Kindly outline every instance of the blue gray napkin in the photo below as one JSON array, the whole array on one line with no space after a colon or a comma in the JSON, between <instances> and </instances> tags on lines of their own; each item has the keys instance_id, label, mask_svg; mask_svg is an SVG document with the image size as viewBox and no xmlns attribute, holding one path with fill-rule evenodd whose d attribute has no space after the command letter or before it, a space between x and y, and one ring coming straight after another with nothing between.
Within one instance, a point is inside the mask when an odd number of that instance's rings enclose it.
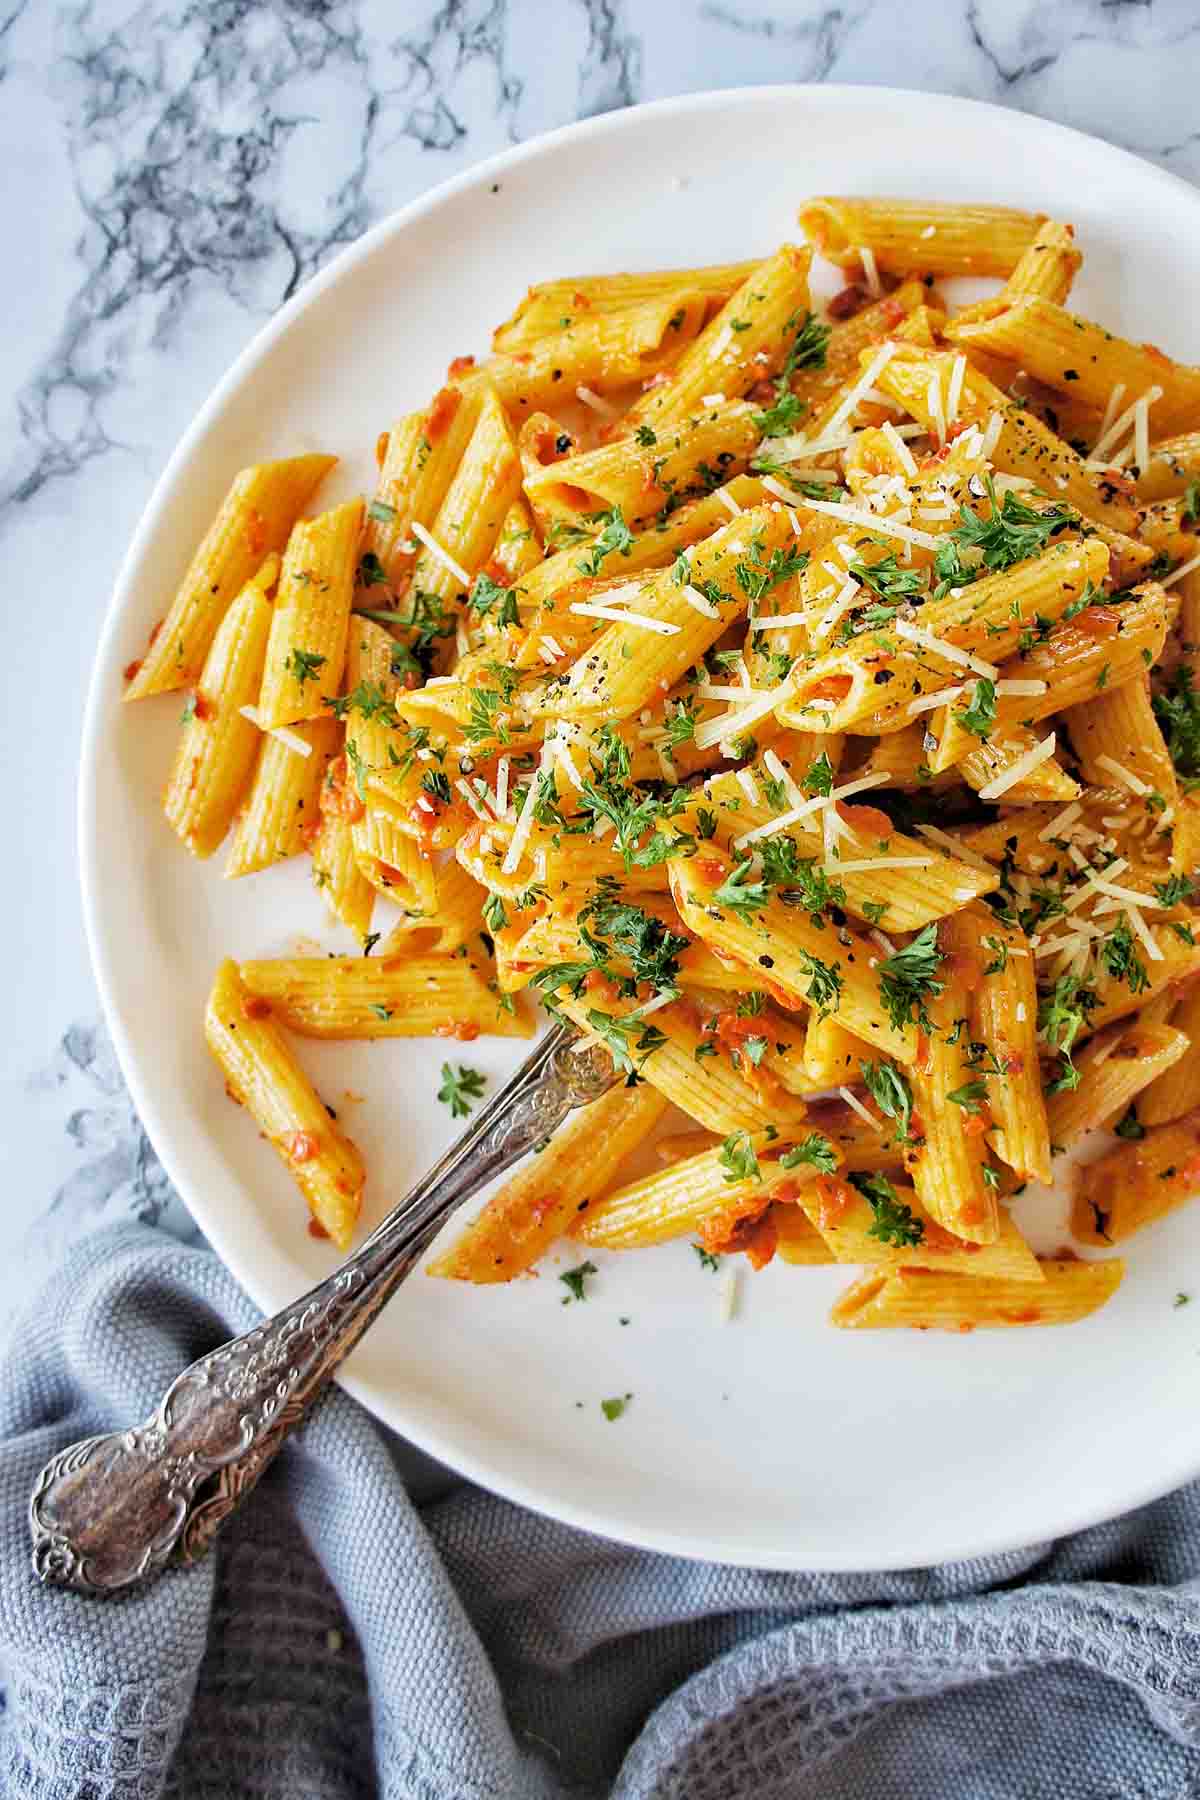
<instances>
[{"instance_id":1,"label":"blue gray napkin","mask_svg":"<svg viewBox=\"0 0 1200 1800\"><path fill-rule=\"evenodd\" d=\"M0 1371L0 1665L6 1684L0 1751L4 1795L69 1800L339 1800L378 1795L390 1800L1068 1800L1178 1800L1200 1793L1200 1492L1192 1487L1107 1526L1008 1556L896 1574L794 1576L691 1563L634 1551L546 1520L439 1474L338 1391L282 1456L206 1562L109 1603L39 1589L29 1571L26 1515L30 1486L47 1456L77 1436L141 1418L183 1364L254 1322L252 1305L213 1254L142 1225L120 1225L77 1241L13 1332Z\"/></svg>"}]
</instances>

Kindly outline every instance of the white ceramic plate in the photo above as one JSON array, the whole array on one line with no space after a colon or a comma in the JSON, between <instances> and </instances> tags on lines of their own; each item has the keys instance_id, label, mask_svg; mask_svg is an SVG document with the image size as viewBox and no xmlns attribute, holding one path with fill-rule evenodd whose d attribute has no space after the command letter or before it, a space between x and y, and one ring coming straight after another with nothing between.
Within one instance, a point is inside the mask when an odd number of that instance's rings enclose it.
<instances>
[{"instance_id":1,"label":"white ceramic plate","mask_svg":"<svg viewBox=\"0 0 1200 1800\"><path fill-rule=\"evenodd\" d=\"M885 192L1014 203L1075 220L1087 260L1076 294L1081 311L1200 361L1189 297L1200 293L1200 199L1180 181L1104 144L1011 111L887 89L795 87L700 95L605 116L520 147L433 191L349 248L265 329L230 371L181 443L149 503L121 574L97 661L82 752L81 837L86 913L99 983L133 1098L171 1177L218 1251L264 1310L277 1308L331 1268L332 1252L306 1235L302 1203L285 1172L224 1094L201 1037L203 999L219 958L281 953L298 931L336 942L299 864L232 884L180 852L158 809L177 723L179 696L122 708L121 676L176 583L234 470L248 461L321 447L344 458L333 497L371 484L375 436L395 415L424 403L453 354L481 350L529 282L554 275L751 257L794 235L797 204L811 192ZM625 1257L599 1253L590 1301L566 1307L553 1269L507 1288L475 1290L414 1277L351 1360L345 1385L378 1416L438 1457L507 1496L601 1533L665 1551L779 1568L893 1568L1000 1550L1060 1534L1154 1497L1200 1470L1195 1390L1200 1346L1200 1232L1183 1212L1132 1242L1126 1284L1104 1313L1072 1329L955 1336L835 1333L824 1316L847 1273L775 1267L742 1279L739 1316L718 1324L717 1285L684 1242ZM302 1046L327 1098L358 1091L348 1122L369 1166L367 1225L445 1148L453 1128L435 1096L444 1043ZM525 1050L485 1039L461 1052L499 1083ZM1063 1211L1050 1206L1039 1238L1047 1248L1063 1240ZM635 1400L617 1423L605 1420L599 1401L629 1391ZM1174 1309L1175 1292L1196 1287L1197 1305Z\"/></svg>"}]
</instances>

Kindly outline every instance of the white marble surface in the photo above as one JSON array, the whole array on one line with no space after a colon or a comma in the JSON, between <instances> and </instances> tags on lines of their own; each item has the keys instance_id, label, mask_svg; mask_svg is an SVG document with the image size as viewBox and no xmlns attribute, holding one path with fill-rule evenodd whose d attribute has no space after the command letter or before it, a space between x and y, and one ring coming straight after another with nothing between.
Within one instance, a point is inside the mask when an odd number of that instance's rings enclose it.
<instances>
[{"instance_id":1,"label":"white marble surface","mask_svg":"<svg viewBox=\"0 0 1200 1800\"><path fill-rule=\"evenodd\" d=\"M55 6L48 0L8 0L0 10L0 236L10 260L0 341L0 531L11 656L6 659L6 879L0 883L0 927L10 952L0 1067L0 1122L7 1231L22 1249L0 1261L0 1315L30 1283L46 1253L96 1217L124 1213L179 1219L150 1147L131 1112L97 1013L77 895L74 811L79 722L94 642L121 555L160 467L209 389L257 328L316 268L388 211L484 155L572 119L683 91L785 80L892 83L982 98L1053 117L1121 143L1191 179L1199 178L1200 9L1190 0L897 0L445 0L440 7L404 0L154 0Z\"/></svg>"}]
</instances>

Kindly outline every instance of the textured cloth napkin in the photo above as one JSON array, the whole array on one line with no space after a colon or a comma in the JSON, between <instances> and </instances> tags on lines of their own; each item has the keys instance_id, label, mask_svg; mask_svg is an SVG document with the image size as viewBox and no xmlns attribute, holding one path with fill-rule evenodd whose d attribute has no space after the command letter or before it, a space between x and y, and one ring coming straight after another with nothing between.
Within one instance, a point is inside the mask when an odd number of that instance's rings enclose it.
<instances>
[{"instance_id":1,"label":"textured cloth napkin","mask_svg":"<svg viewBox=\"0 0 1200 1800\"><path fill-rule=\"evenodd\" d=\"M1192 1487L1112 1524L1006 1556L908 1573L803 1577L691 1563L631 1550L545 1520L444 1476L337 1391L285 1452L205 1562L108 1603L39 1589L28 1570L27 1503L34 1476L51 1453L77 1436L140 1419L182 1365L255 1321L251 1304L213 1254L141 1225L123 1225L78 1241L13 1332L0 1372L0 1664L8 1689L0 1742L4 1796L296 1800L565 1800L1175 1800L1200 1793L1200 1492Z\"/></svg>"}]
</instances>

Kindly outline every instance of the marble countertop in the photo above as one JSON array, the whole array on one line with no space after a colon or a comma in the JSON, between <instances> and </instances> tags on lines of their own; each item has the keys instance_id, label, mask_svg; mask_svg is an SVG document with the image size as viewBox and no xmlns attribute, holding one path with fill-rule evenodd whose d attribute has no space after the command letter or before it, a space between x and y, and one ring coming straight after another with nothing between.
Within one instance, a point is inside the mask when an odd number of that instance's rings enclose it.
<instances>
[{"instance_id":1,"label":"marble countertop","mask_svg":"<svg viewBox=\"0 0 1200 1800\"><path fill-rule=\"evenodd\" d=\"M78 896L74 817L79 725L94 644L120 558L160 468L212 385L265 319L331 256L391 210L484 155L574 119L679 92L776 81L893 83L985 99L1055 118L1117 142L1193 180L1200 177L1194 94L1200 71L1200 16L1191 0L908 0L841 0L445 0L439 8L413 0L91 1L9 0L0 10L0 219L16 272L7 280L0 346L0 532L8 603L6 853L0 917L10 958L0 1062L0 1122L7 1221L23 1247L0 1268L0 1316L45 1257L94 1219L127 1213L185 1224L124 1093L90 976Z\"/></svg>"}]
</instances>

